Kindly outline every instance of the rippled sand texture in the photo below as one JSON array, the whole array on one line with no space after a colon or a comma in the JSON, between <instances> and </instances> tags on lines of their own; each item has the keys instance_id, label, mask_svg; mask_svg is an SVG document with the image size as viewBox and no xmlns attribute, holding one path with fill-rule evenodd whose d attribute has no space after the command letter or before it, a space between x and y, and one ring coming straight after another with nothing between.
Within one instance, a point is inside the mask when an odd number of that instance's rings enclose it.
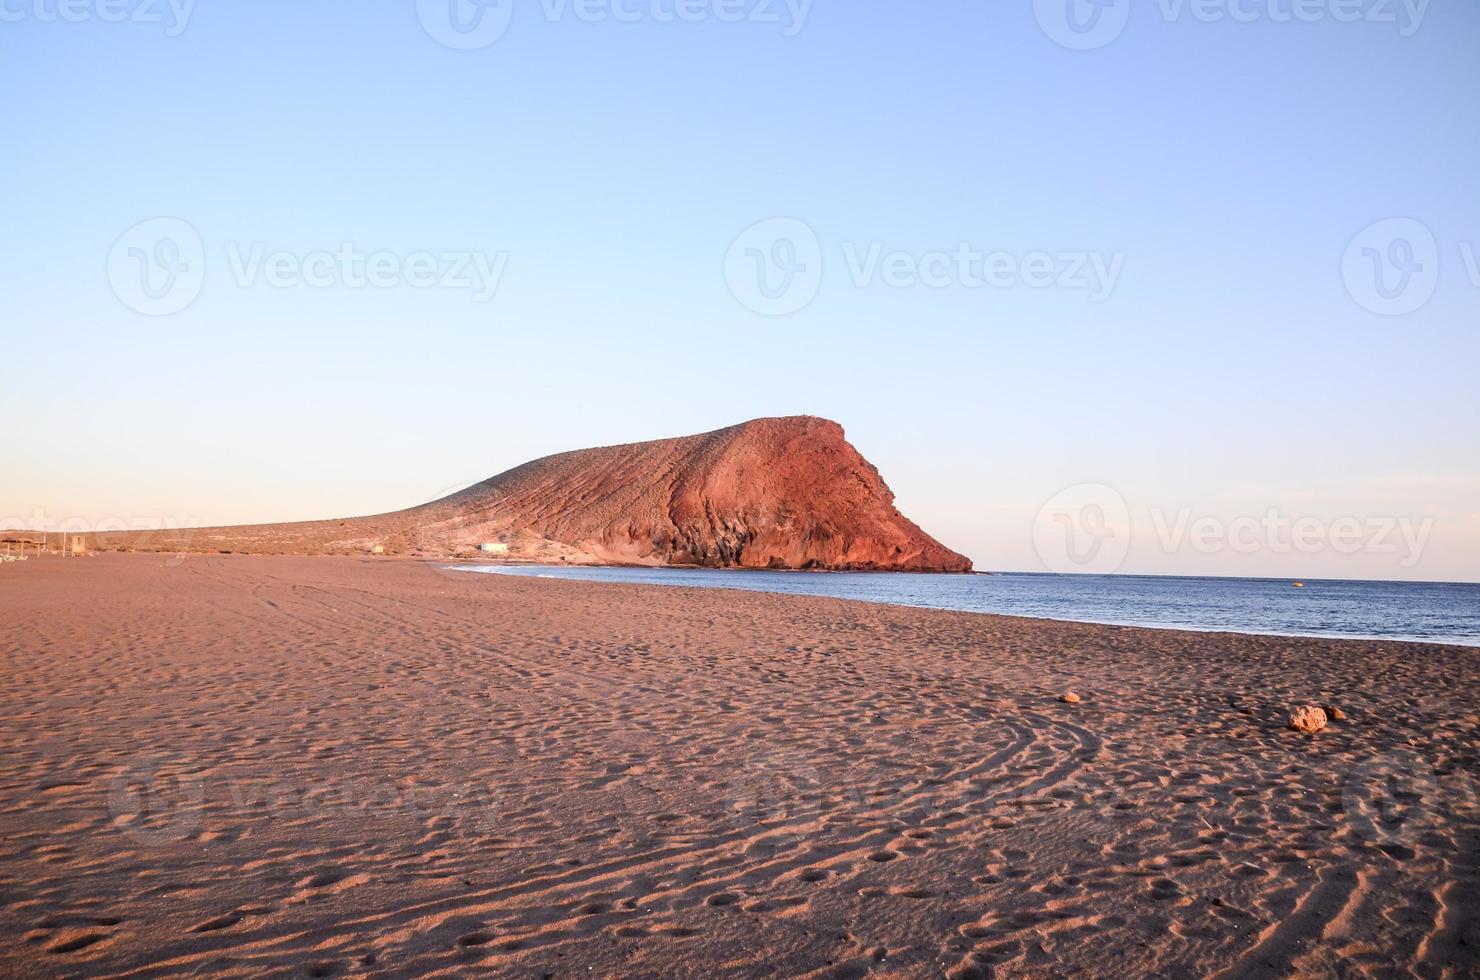
<instances>
[{"instance_id":1,"label":"rippled sand texture","mask_svg":"<svg viewBox=\"0 0 1480 980\"><path fill-rule=\"evenodd\" d=\"M1475 976L1480 968L1480 830L1476 687L1480 652L1452 648L1157 632L873 606L823 599L469 575L391 559L108 556L21 562L0 569L0 975L455 975L475 968L517 976L879 976L1206 975ZM1284 730L1285 708L1303 700L1338 703L1350 717L1313 737Z\"/></svg>"}]
</instances>

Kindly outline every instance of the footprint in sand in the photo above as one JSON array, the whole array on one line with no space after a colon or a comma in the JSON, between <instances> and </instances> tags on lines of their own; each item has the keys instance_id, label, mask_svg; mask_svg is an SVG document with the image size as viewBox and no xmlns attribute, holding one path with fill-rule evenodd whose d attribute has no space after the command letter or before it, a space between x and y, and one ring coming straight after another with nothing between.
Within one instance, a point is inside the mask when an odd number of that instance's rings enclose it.
<instances>
[{"instance_id":1,"label":"footprint in sand","mask_svg":"<svg viewBox=\"0 0 1480 980\"><path fill-rule=\"evenodd\" d=\"M1151 881L1151 898L1158 900L1173 900L1181 897L1182 891L1181 886L1172 879L1164 878L1159 878Z\"/></svg>"},{"instance_id":2,"label":"footprint in sand","mask_svg":"<svg viewBox=\"0 0 1480 980\"><path fill-rule=\"evenodd\" d=\"M244 916L240 913L234 912L216 917L197 924L188 930L192 933L205 933L223 930L231 927L241 922Z\"/></svg>"},{"instance_id":3,"label":"footprint in sand","mask_svg":"<svg viewBox=\"0 0 1480 980\"><path fill-rule=\"evenodd\" d=\"M77 952L95 945L106 940L113 938L111 934L95 932L85 932L58 941L46 948L46 952L53 954L67 954Z\"/></svg>"}]
</instances>

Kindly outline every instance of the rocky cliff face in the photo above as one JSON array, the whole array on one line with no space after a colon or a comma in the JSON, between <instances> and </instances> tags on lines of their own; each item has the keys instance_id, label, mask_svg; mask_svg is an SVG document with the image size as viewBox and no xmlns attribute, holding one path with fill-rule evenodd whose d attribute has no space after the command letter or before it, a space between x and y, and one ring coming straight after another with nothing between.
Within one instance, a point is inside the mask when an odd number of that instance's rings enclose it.
<instances>
[{"instance_id":1,"label":"rocky cliff face","mask_svg":"<svg viewBox=\"0 0 1480 980\"><path fill-rule=\"evenodd\" d=\"M970 561L936 542L895 508L892 494L875 469L846 440L839 424L810 416L756 420L701 435L558 454L524 464L442 500L400 512L358 519L201 530L151 542L162 550L311 552L366 551L379 544L389 553L462 555L489 541L506 544L510 557L601 564L698 565L715 567L937 571L970 571ZM98 546L117 546L119 536L103 536ZM150 547L146 536L129 544Z\"/></svg>"}]
</instances>

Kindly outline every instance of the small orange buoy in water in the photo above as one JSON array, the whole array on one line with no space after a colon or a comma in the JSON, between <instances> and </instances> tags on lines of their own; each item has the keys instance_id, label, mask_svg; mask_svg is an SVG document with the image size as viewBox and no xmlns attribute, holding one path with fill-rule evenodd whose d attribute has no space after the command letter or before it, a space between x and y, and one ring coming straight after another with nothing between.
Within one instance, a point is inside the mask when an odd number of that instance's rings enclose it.
<instances>
[{"instance_id":1,"label":"small orange buoy in water","mask_svg":"<svg viewBox=\"0 0 1480 980\"><path fill-rule=\"evenodd\" d=\"M1305 584L1302 582L1295 582L1292 587L1299 588L1304 588Z\"/></svg>"}]
</instances>

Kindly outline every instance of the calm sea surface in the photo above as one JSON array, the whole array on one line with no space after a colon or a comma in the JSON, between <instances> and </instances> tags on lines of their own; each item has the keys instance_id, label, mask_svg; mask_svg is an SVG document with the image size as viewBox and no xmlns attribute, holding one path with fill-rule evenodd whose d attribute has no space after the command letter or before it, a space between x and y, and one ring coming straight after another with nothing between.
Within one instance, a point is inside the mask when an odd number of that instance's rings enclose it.
<instances>
[{"instance_id":1,"label":"calm sea surface","mask_svg":"<svg viewBox=\"0 0 1480 980\"><path fill-rule=\"evenodd\" d=\"M733 589L822 596L932 608L1123 625L1272 634L1414 640L1480 646L1480 585L1308 580L1298 589L1288 580L1138 576L1077 576L1042 574L948 575L884 573L829 573L680 569L593 568L469 565L458 568L477 572L620 583Z\"/></svg>"}]
</instances>

